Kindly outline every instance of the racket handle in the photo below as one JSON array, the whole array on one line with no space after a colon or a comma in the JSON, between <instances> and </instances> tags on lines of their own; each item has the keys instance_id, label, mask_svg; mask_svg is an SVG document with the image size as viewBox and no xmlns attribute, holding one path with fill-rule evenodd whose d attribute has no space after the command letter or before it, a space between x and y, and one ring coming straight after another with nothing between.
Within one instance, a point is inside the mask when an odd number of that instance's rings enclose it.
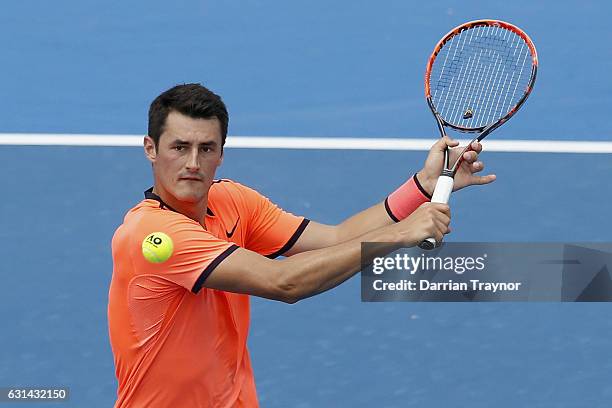
<instances>
[{"instance_id":1,"label":"racket handle","mask_svg":"<svg viewBox=\"0 0 612 408\"><path fill-rule=\"evenodd\" d=\"M453 187L454 183L453 177L445 175L443 175L438 178L432 197L431 202L436 203L442 203L447 204L449 200ZM428 250L433 249L439 245L434 238L427 238L418 245L421 249Z\"/></svg>"}]
</instances>

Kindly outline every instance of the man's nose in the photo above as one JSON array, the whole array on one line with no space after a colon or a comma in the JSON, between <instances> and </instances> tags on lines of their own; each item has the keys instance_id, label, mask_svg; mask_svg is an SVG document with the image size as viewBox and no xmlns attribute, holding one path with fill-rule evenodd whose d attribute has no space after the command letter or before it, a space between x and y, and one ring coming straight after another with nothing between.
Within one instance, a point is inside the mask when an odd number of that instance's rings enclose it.
<instances>
[{"instance_id":1,"label":"man's nose","mask_svg":"<svg viewBox=\"0 0 612 408\"><path fill-rule=\"evenodd\" d=\"M189 154L188 160L186 166L189 171L194 172L198 171L200 167L199 165L198 156L198 149L196 148L197 149L192 149Z\"/></svg>"}]
</instances>

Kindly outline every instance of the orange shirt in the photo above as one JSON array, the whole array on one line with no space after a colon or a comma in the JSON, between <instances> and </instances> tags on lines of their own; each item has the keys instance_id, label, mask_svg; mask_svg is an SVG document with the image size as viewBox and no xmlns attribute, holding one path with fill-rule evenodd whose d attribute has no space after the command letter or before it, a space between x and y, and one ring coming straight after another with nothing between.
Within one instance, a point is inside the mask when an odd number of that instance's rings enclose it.
<instances>
[{"instance_id":1,"label":"orange shirt","mask_svg":"<svg viewBox=\"0 0 612 408\"><path fill-rule=\"evenodd\" d=\"M168 207L150 190L145 193L145 199L126 214L124 222L117 230L112 241L113 275L110 287L108 311L110 337L118 381L118 397L115 407L256 407L258 403L251 364L246 344L249 326L249 296L202 287L203 283L217 265L239 246L270 257L281 255L292 246L306 227L308 220L283 211L257 192L230 180L221 180L213 183L209 192L208 212L205 218L206 229L196 222ZM162 263L151 263L142 255L142 242L150 233L163 232L172 239L174 249L169 259Z\"/></svg>"}]
</instances>

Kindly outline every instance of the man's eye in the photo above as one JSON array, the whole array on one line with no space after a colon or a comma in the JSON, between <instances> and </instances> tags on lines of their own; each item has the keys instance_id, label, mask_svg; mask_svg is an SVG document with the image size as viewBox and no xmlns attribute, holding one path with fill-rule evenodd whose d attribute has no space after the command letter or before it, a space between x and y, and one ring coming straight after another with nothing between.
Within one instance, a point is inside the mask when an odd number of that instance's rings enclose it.
<instances>
[{"instance_id":1,"label":"man's eye","mask_svg":"<svg viewBox=\"0 0 612 408\"><path fill-rule=\"evenodd\" d=\"M209 152L213 150L209 147L201 147L200 150L202 152L208 153Z\"/></svg>"},{"instance_id":2,"label":"man's eye","mask_svg":"<svg viewBox=\"0 0 612 408\"><path fill-rule=\"evenodd\" d=\"M178 145L173 148L177 151L181 151L184 150L184 146Z\"/></svg>"}]
</instances>

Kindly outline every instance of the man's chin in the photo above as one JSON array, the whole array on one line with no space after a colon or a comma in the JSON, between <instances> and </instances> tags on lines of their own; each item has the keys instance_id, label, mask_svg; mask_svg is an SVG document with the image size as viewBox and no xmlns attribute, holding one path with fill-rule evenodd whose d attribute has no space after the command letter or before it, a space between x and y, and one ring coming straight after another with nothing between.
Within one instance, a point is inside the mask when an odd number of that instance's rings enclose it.
<instances>
[{"instance_id":1,"label":"man's chin","mask_svg":"<svg viewBox=\"0 0 612 408\"><path fill-rule=\"evenodd\" d=\"M177 200L184 202L190 203L194 203L194 204L199 202L203 199L205 195L204 191L197 190L193 190L177 189L174 195Z\"/></svg>"}]
</instances>

